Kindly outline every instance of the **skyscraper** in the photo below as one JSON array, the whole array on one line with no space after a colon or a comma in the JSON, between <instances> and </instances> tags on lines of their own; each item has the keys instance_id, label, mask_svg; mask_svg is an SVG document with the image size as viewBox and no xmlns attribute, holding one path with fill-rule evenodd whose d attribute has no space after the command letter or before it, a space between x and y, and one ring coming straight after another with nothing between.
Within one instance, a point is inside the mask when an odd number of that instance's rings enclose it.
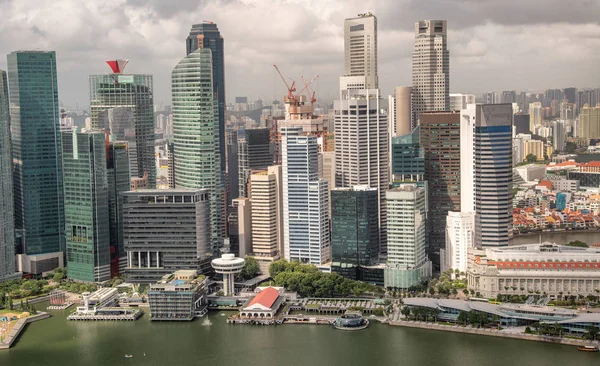
<instances>
[{"instance_id":1,"label":"skyscraper","mask_svg":"<svg viewBox=\"0 0 600 366\"><path fill-rule=\"evenodd\" d=\"M427 206L426 189L412 184L406 184L386 192L386 197L388 217L388 257L384 273L384 279L385 287L402 288L408 288L419 284L430 277L432 272L432 267L426 253L426 226Z\"/></svg>"},{"instance_id":2,"label":"skyscraper","mask_svg":"<svg viewBox=\"0 0 600 366\"><path fill-rule=\"evenodd\" d=\"M460 111L449 111L447 112L426 112L421 114L420 128L420 144L424 152L424 161L425 179L428 183L428 201L431 208L428 217L429 222L428 241L430 253L437 253L446 246L445 239L446 217L449 211L460 211L460 155L461 142L460 131ZM436 261L432 256L432 260Z\"/></svg>"},{"instance_id":3,"label":"skyscraper","mask_svg":"<svg viewBox=\"0 0 600 366\"><path fill-rule=\"evenodd\" d=\"M248 181L251 170L264 170L274 162L270 150L270 129L266 128L256 128L254 129L237 130L238 134L237 141L238 145L237 149L238 157L238 191L240 197L248 197Z\"/></svg>"},{"instance_id":4,"label":"skyscraper","mask_svg":"<svg viewBox=\"0 0 600 366\"><path fill-rule=\"evenodd\" d=\"M530 119L529 126L529 131L534 135L536 131L536 127L541 125L542 123L542 106L541 102L534 102L529 104L529 115Z\"/></svg>"},{"instance_id":5,"label":"skyscraper","mask_svg":"<svg viewBox=\"0 0 600 366\"><path fill-rule=\"evenodd\" d=\"M450 83L449 76L449 52L447 48L447 22L443 20L426 20L415 23L415 44L412 56L412 78L413 82L412 99L413 120L416 124L422 111L445 111L449 109L449 87Z\"/></svg>"},{"instance_id":6,"label":"skyscraper","mask_svg":"<svg viewBox=\"0 0 600 366\"><path fill-rule=\"evenodd\" d=\"M92 128L98 128L110 131L117 141L127 141L130 160L130 172L132 178L143 178L146 171L148 175L148 186L152 188L156 187L156 174L154 121L153 84L152 75L132 74L123 74L124 64L119 67L115 67L112 61L107 61L113 70L113 74L97 75L89 76L90 86L90 115Z\"/></svg>"},{"instance_id":7,"label":"skyscraper","mask_svg":"<svg viewBox=\"0 0 600 366\"><path fill-rule=\"evenodd\" d=\"M10 121L9 100L7 80L7 76L5 70L0 70L0 281L11 278L15 273L15 265L16 261L14 249L14 242L15 236L14 225L14 202L13 189L12 158L10 128Z\"/></svg>"},{"instance_id":8,"label":"skyscraper","mask_svg":"<svg viewBox=\"0 0 600 366\"><path fill-rule=\"evenodd\" d=\"M107 175L106 144L106 136L104 131L86 133L74 132L62 132L63 171L64 175L64 196L67 260L70 278L74 280L93 283L109 280L111 275L110 256L109 197Z\"/></svg>"},{"instance_id":9,"label":"skyscraper","mask_svg":"<svg viewBox=\"0 0 600 366\"><path fill-rule=\"evenodd\" d=\"M238 145L237 141L238 135L238 131L228 127L226 136L227 146L227 168L228 178L227 203L228 207L231 206L231 200L239 197L239 183L238 178L239 174L238 159Z\"/></svg>"},{"instance_id":10,"label":"skyscraper","mask_svg":"<svg viewBox=\"0 0 600 366\"><path fill-rule=\"evenodd\" d=\"M600 138L600 105L593 107L588 105L584 105L580 112L579 119L577 126L577 137L589 139L595 139Z\"/></svg>"},{"instance_id":11,"label":"skyscraper","mask_svg":"<svg viewBox=\"0 0 600 366\"><path fill-rule=\"evenodd\" d=\"M355 18L349 18L344 20L344 45L345 49L344 72L344 76L365 76L365 89L378 89L377 30L377 18L371 13L364 13Z\"/></svg>"},{"instance_id":12,"label":"skyscraper","mask_svg":"<svg viewBox=\"0 0 600 366\"><path fill-rule=\"evenodd\" d=\"M348 188L338 188L331 191L332 223L331 245L332 249L332 271L351 279L355 280L359 279L359 267L376 264L379 252L379 227L377 217L378 204L377 189L364 186L357 186Z\"/></svg>"},{"instance_id":13,"label":"skyscraper","mask_svg":"<svg viewBox=\"0 0 600 366\"><path fill-rule=\"evenodd\" d=\"M386 234L386 224L385 191L388 187L389 178L388 173L388 163L389 155L387 115L383 111L385 104L381 98L379 89L341 89L340 100L334 101L335 119L335 143L336 187L349 187L359 185L364 185L378 189L380 237L380 251L385 252Z\"/></svg>"},{"instance_id":14,"label":"skyscraper","mask_svg":"<svg viewBox=\"0 0 600 366\"><path fill-rule=\"evenodd\" d=\"M423 181L425 172L424 165L424 152L419 143L420 127L417 127L411 132L405 135L397 136L392 138L391 149L391 174L394 181Z\"/></svg>"},{"instance_id":15,"label":"skyscraper","mask_svg":"<svg viewBox=\"0 0 600 366\"><path fill-rule=\"evenodd\" d=\"M475 246L508 246L512 240L512 126L513 112L511 104L494 104L490 105L470 104L466 109L461 111L461 169L461 211L466 213L471 212L475 214Z\"/></svg>"},{"instance_id":16,"label":"skyscraper","mask_svg":"<svg viewBox=\"0 0 600 366\"><path fill-rule=\"evenodd\" d=\"M225 175L226 171L225 121L225 109L226 103L225 99L224 52L224 40L219 31L217 25L209 21L205 21L202 23L193 25L189 35L186 40L186 56L199 49L210 49L212 59L211 63L212 71L212 89L213 97L216 102L214 112L214 123L217 128L214 134L217 164L217 173L221 175L217 181L217 186L213 189L222 191L218 195L223 198L225 194L224 190L226 179ZM221 212L222 220L224 220L226 213L225 201L223 200L221 206ZM224 236L224 225L221 229Z\"/></svg>"},{"instance_id":17,"label":"skyscraper","mask_svg":"<svg viewBox=\"0 0 600 366\"><path fill-rule=\"evenodd\" d=\"M64 228L63 181L56 67L56 56L54 51L18 51L7 55L11 113L11 123L14 177L15 211L15 228L17 232L18 247L24 255L19 257L19 270L38 273L54 269L62 263L65 247Z\"/></svg>"},{"instance_id":18,"label":"skyscraper","mask_svg":"<svg viewBox=\"0 0 600 366\"><path fill-rule=\"evenodd\" d=\"M131 187L131 178L129 168L129 160L128 147L126 142L118 142L108 140L107 157L106 163L107 167L108 195L110 233L111 259L111 277L123 274L127 264L127 260L123 240L122 198L119 193L129 191Z\"/></svg>"},{"instance_id":19,"label":"skyscraper","mask_svg":"<svg viewBox=\"0 0 600 366\"><path fill-rule=\"evenodd\" d=\"M221 180L223 176L219 170L218 141L217 136L219 132L218 120L215 111L217 107L217 100L213 98L213 72L211 50L206 48L200 48L185 56L174 69L172 73L173 129L175 187L180 188L208 189L210 193L210 219L212 247L213 251L217 252L222 244L224 226L223 209L224 200Z\"/></svg>"},{"instance_id":20,"label":"skyscraper","mask_svg":"<svg viewBox=\"0 0 600 366\"><path fill-rule=\"evenodd\" d=\"M441 272L445 271L449 269L458 270L462 272L466 272L468 260L468 249L474 246L474 216L472 212L467 213L450 211L447 216L445 229L446 233L446 244L445 248L441 253Z\"/></svg>"},{"instance_id":21,"label":"skyscraper","mask_svg":"<svg viewBox=\"0 0 600 366\"><path fill-rule=\"evenodd\" d=\"M318 155L317 136L302 136L302 127L296 126L285 126L281 128L282 138L282 161L283 193L284 253L287 260L296 260L303 263L320 264L327 262L331 257L330 248L328 194L328 186L326 180L318 178Z\"/></svg>"}]
</instances>

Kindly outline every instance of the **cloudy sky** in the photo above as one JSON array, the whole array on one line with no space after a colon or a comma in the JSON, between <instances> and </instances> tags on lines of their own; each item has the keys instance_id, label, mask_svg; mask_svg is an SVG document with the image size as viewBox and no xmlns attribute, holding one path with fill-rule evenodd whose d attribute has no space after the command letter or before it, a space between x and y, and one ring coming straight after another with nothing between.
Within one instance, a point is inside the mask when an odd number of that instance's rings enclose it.
<instances>
[{"instance_id":1,"label":"cloudy sky","mask_svg":"<svg viewBox=\"0 0 600 366\"><path fill-rule=\"evenodd\" d=\"M235 96L261 97L265 99L281 98L286 90L271 66L275 62L284 73L297 80L319 74L316 84L317 94L323 100L334 99L339 78L343 70L343 19L371 10L378 18L380 88L387 95L395 85L409 85L411 78L410 56L412 51L414 22L423 19L448 19L451 80L451 92L479 93L484 91L521 90L537 91L552 87L600 87L600 0L253 0L0 0L0 54L4 55L19 49L56 50L58 62L60 100L68 106L89 105L88 75L109 72L104 60L120 58L131 59L127 70L132 73L150 73L154 75L156 103L170 104L170 72L185 53L185 40L192 24L207 20L216 22L225 40L227 98L232 101ZM6 57L0 57L0 68L6 69Z\"/></svg>"}]
</instances>

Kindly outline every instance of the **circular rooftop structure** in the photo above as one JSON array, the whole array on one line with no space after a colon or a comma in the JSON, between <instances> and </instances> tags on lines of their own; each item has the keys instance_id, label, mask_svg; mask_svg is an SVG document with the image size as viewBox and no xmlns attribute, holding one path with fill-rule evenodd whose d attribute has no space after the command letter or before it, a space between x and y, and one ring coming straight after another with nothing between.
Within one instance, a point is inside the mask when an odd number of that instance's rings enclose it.
<instances>
[{"instance_id":1,"label":"circular rooftop structure","mask_svg":"<svg viewBox=\"0 0 600 366\"><path fill-rule=\"evenodd\" d=\"M244 258L237 258L234 254L226 253L219 258L212 260L211 264L215 271L215 272L223 274L238 273L243 269L245 262Z\"/></svg>"}]
</instances>

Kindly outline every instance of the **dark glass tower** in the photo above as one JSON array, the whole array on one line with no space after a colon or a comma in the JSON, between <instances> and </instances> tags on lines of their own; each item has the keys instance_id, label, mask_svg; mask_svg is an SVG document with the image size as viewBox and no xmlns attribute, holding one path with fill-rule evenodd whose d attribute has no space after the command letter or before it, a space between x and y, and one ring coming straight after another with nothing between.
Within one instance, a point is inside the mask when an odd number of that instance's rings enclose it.
<instances>
[{"instance_id":1,"label":"dark glass tower","mask_svg":"<svg viewBox=\"0 0 600 366\"><path fill-rule=\"evenodd\" d=\"M111 267L111 277L123 274L127 265L127 261L123 239L122 198L119 194L130 190L131 182L129 164L128 146L126 142L115 142L111 141L108 146L107 153L107 169L108 191L109 213L110 237Z\"/></svg>"},{"instance_id":2,"label":"dark glass tower","mask_svg":"<svg viewBox=\"0 0 600 366\"><path fill-rule=\"evenodd\" d=\"M248 197L248 182L251 170L265 170L274 162L270 151L270 129L266 128L257 128L255 129L238 130L237 136L238 168L239 172L238 181L239 186L238 191L239 197Z\"/></svg>"},{"instance_id":3,"label":"dark glass tower","mask_svg":"<svg viewBox=\"0 0 600 366\"><path fill-rule=\"evenodd\" d=\"M391 145L391 153L393 181L422 181L425 173L424 160L424 153L419 143L419 127L406 135L393 137Z\"/></svg>"},{"instance_id":4,"label":"dark glass tower","mask_svg":"<svg viewBox=\"0 0 600 366\"><path fill-rule=\"evenodd\" d=\"M15 227L19 244L19 251L27 255L48 254L65 251L63 192L63 182L56 63L55 51L16 51L7 56L13 155L15 207ZM50 270L57 266L58 262L48 263L46 270Z\"/></svg>"},{"instance_id":5,"label":"dark glass tower","mask_svg":"<svg viewBox=\"0 0 600 366\"><path fill-rule=\"evenodd\" d=\"M378 200L377 189L364 186L356 186L351 188L338 188L331 191L332 232L331 236L332 256L332 271L351 279L359 279L359 266L369 266L375 264L378 255L379 247L378 212Z\"/></svg>"}]
</instances>

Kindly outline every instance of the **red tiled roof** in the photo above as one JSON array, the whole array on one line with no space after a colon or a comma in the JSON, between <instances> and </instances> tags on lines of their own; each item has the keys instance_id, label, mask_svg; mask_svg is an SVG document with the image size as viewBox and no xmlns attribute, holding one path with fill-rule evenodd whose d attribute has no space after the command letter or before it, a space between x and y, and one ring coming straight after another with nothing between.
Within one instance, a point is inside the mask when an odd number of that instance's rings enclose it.
<instances>
[{"instance_id":1,"label":"red tiled roof","mask_svg":"<svg viewBox=\"0 0 600 366\"><path fill-rule=\"evenodd\" d=\"M253 305L258 304L268 308L271 308L279 296L279 291L273 287L269 287L264 289L258 294L253 299L248 306L249 307Z\"/></svg>"},{"instance_id":2,"label":"red tiled roof","mask_svg":"<svg viewBox=\"0 0 600 366\"><path fill-rule=\"evenodd\" d=\"M537 186L543 186L550 190L552 190L552 186L553 186L551 181L547 180L541 180L538 184Z\"/></svg>"},{"instance_id":3,"label":"red tiled roof","mask_svg":"<svg viewBox=\"0 0 600 366\"><path fill-rule=\"evenodd\" d=\"M487 264L494 265L499 268L517 269L524 268L551 269L573 269L577 268L586 269L593 269L597 270L600 268L600 264L596 262L544 262L528 261L524 262L516 261L494 261L490 260Z\"/></svg>"},{"instance_id":4,"label":"red tiled roof","mask_svg":"<svg viewBox=\"0 0 600 366\"><path fill-rule=\"evenodd\" d=\"M591 161L587 163L583 163L579 166L582 167L600 167L600 161Z\"/></svg>"}]
</instances>

